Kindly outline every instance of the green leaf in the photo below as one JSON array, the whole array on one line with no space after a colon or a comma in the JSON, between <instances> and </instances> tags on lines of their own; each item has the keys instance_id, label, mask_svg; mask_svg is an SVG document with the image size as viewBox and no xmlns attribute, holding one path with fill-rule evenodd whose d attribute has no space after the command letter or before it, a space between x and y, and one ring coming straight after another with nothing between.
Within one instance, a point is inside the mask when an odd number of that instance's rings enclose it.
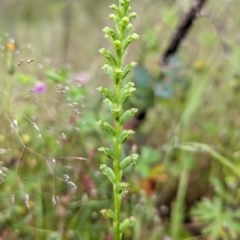
<instances>
[{"instance_id":1,"label":"green leaf","mask_svg":"<svg viewBox=\"0 0 240 240\"><path fill-rule=\"evenodd\" d=\"M240 233L240 224L239 226L240 211L234 211L234 210L224 206L221 199L219 197L215 197L211 200L209 199L205 199L194 207L191 214L203 224L205 225L202 231L214 239L222 238L224 235L224 239L228 239L227 237L231 232L235 232Z\"/></svg>"},{"instance_id":2,"label":"green leaf","mask_svg":"<svg viewBox=\"0 0 240 240\"><path fill-rule=\"evenodd\" d=\"M147 69L139 65L138 65L134 68L133 73L133 78L135 83L138 89L138 87L150 87L152 82L152 78L150 74L147 70Z\"/></svg>"},{"instance_id":3,"label":"green leaf","mask_svg":"<svg viewBox=\"0 0 240 240\"><path fill-rule=\"evenodd\" d=\"M58 74L55 70L51 69L48 69L45 73L47 76L49 78L55 82L58 83L62 83L66 82L67 76L67 71L63 69L58 72Z\"/></svg>"},{"instance_id":4,"label":"green leaf","mask_svg":"<svg viewBox=\"0 0 240 240\"><path fill-rule=\"evenodd\" d=\"M141 151L138 163L135 167L134 170L141 175L141 176L145 178L148 177L154 164L160 161L160 157L161 155L159 151L148 147L143 147Z\"/></svg>"},{"instance_id":5,"label":"green leaf","mask_svg":"<svg viewBox=\"0 0 240 240\"><path fill-rule=\"evenodd\" d=\"M36 78L30 75L22 74L23 73L17 75L17 77L19 82L23 84L30 84L36 82Z\"/></svg>"}]
</instances>

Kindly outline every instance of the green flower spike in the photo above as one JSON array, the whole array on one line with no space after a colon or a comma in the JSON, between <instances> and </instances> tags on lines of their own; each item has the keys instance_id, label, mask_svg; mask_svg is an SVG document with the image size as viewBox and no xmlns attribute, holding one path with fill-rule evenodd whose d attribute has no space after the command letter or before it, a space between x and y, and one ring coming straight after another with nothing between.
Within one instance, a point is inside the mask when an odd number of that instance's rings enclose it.
<instances>
[{"instance_id":1,"label":"green flower spike","mask_svg":"<svg viewBox=\"0 0 240 240\"><path fill-rule=\"evenodd\" d=\"M113 186L114 210L104 209L101 212L103 216L112 220L114 235L114 240L121 240L124 232L127 228L133 225L135 218L133 217L129 217L122 221L121 216L121 206L122 200L127 191L129 184L122 181L123 171L131 165L136 163L138 157L137 153L122 159L123 144L135 133L131 130L124 130L123 126L138 110L134 108L130 109L124 109L124 104L136 89L133 82L123 83L127 76L132 70L136 66L136 62L131 62L124 65L124 60L127 53L126 50L130 44L139 38L138 34L134 33L129 33L134 30L131 20L137 17L136 13L131 11L130 0L119 0L118 6L114 4L109 7L115 12L110 14L109 17L113 22L115 26L115 30L109 27L105 27L103 30L105 36L112 45L113 52L103 48L99 50L107 62L102 68L105 73L110 76L113 84L112 91L111 88L107 88L99 87L98 89L105 99L104 101L107 105L112 115L114 123L113 125L100 120L96 123L111 137L112 142L108 144L113 146L113 148L100 147L98 150L104 155L112 160L112 167L110 167L105 164L101 164L100 168L103 174L106 175Z\"/></svg>"}]
</instances>

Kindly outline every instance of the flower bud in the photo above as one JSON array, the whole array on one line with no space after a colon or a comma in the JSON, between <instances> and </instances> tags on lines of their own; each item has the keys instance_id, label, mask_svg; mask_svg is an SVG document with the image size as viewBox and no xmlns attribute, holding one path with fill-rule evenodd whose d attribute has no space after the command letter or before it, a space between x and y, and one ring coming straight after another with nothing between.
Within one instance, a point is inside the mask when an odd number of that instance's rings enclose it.
<instances>
[{"instance_id":1,"label":"flower bud","mask_svg":"<svg viewBox=\"0 0 240 240\"><path fill-rule=\"evenodd\" d=\"M122 92L121 93L119 99L119 103L122 104L131 96L132 96L133 92L137 89L133 87L131 87L127 89Z\"/></svg>"},{"instance_id":2,"label":"flower bud","mask_svg":"<svg viewBox=\"0 0 240 240\"><path fill-rule=\"evenodd\" d=\"M127 31L129 32L134 30L133 25L130 23L129 23L126 28Z\"/></svg>"},{"instance_id":3,"label":"flower bud","mask_svg":"<svg viewBox=\"0 0 240 240\"><path fill-rule=\"evenodd\" d=\"M109 17L109 19L114 20L116 19L116 15L114 14L110 14Z\"/></svg>"},{"instance_id":4,"label":"flower bud","mask_svg":"<svg viewBox=\"0 0 240 240\"><path fill-rule=\"evenodd\" d=\"M112 102L108 99L105 99L103 102L107 104L107 105L111 112L112 110L113 112L113 107L114 107Z\"/></svg>"},{"instance_id":5,"label":"flower bud","mask_svg":"<svg viewBox=\"0 0 240 240\"><path fill-rule=\"evenodd\" d=\"M128 139L135 133L133 130L123 130L119 137L119 143L122 144Z\"/></svg>"},{"instance_id":6,"label":"flower bud","mask_svg":"<svg viewBox=\"0 0 240 240\"><path fill-rule=\"evenodd\" d=\"M113 44L116 50L117 49L121 49L121 41L117 40L115 40Z\"/></svg>"},{"instance_id":7,"label":"flower bud","mask_svg":"<svg viewBox=\"0 0 240 240\"><path fill-rule=\"evenodd\" d=\"M112 210L108 209L103 209L100 211L102 215L106 218L111 219L114 221L116 221L117 218L116 217L115 211L114 213Z\"/></svg>"},{"instance_id":8,"label":"flower bud","mask_svg":"<svg viewBox=\"0 0 240 240\"><path fill-rule=\"evenodd\" d=\"M115 136L116 133L115 130L109 123L101 121L100 119L98 122L97 120L97 123L100 127L102 129L108 133L112 136Z\"/></svg>"},{"instance_id":9,"label":"flower bud","mask_svg":"<svg viewBox=\"0 0 240 240\"><path fill-rule=\"evenodd\" d=\"M129 187L129 183L123 182L121 182L117 184L117 188L118 192L120 192L124 191Z\"/></svg>"},{"instance_id":10,"label":"flower bud","mask_svg":"<svg viewBox=\"0 0 240 240\"><path fill-rule=\"evenodd\" d=\"M105 58L112 64L110 65L116 66L116 61L114 57L111 52L103 48L102 47L99 51L104 57Z\"/></svg>"},{"instance_id":11,"label":"flower bud","mask_svg":"<svg viewBox=\"0 0 240 240\"><path fill-rule=\"evenodd\" d=\"M117 34L116 33L113 29L109 27L105 27L103 30L103 31L105 34L105 38L107 38L111 43L118 38Z\"/></svg>"},{"instance_id":12,"label":"flower bud","mask_svg":"<svg viewBox=\"0 0 240 240\"><path fill-rule=\"evenodd\" d=\"M133 42L135 40L139 39L139 35L135 33L134 33L130 35L130 41Z\"/></svg>"},{"instance_id":13,"label":"flower bud","mask_svg":"<svg viewBox=\"0 0 240 240\"><path fill-rule=\"evenodd\" d=\"M139 35L135 33L132 34L128 36L123 40L122 49L124 51L125 51L129 44L138 39L139 39Z\"/></svg>"},{"instance_id":14,"label":"flower bud","mask_svg":"<svg viewBox=\"0 0 240 240\"><path fill-rule=\"evenodd\" d=\"M114 72L115 76L119 77L120 75L121 77L122 71L122 70L118 68L114 69Z\"/></svg>"},{"instance_id":15,"label":"flower bud","mask_svg":"<svg viewBox=\"0 0 240 240\"><path fill-rule=\"evenodd\" d=\"M112 111L114 118L117 119L120 117L123 111L121 107L115 107Z\"/></svg>"},{"instance_id":16,"label":"flower bud","mask_svg":"<svg viewBox=\"0 0 240 240\"><path fill-rule=\"evenodd\" d=\"M119 10L118 9L118 8L115 4L111 4L113 5L109 6L109 8L115 11Z\"/></svg>"},{"instance_id":17,"label":"flower bud","mask_svg":"<svg viewBox=\"0 0 240 240\"><path fill-rule=\"evenodd\" d=\"M134 12L133 12L129 14L128 17L130 20L134 18L137 18L138 17L136 13Z\"/></svg>"},{"instance_id":18,"label":"flower bud","mask_svg":"<svg viewBox=\"0 0 240 240\"><path fill-rule=\"evenodd\" d=\"M114 151L108 148L104 147L100 147L99 149L98 147L98 151L99 151L104 155L113 160L115 159L115 155Z\"/></svg>"},{"instance_id":19,"label":"flower bud","mask_svg":"<svg viewBox=\"0 0 240 240\"><path fill-rule=\"evenodd\" d=\"M121 117L120 118L120 123L123 125L131 118L135 115L134 114L139 110L135 108L132 108L132 109L125 111Z\"/></svg>"},{"instance_id":20,"label":"flower bud","mask_svg":"<svg viewBox=\"0 0 240 240\"><path fill-rule=\"evenodd\" d=\"M107 176L111 183L114 183L116 179L116 176L113 170L105 164L101 164L100 166L100 170L102 170L102 173Z\"/></svg>"},{"instance_id":21,"label":"flower bud","mask_svg":"<svg viewBox=\"0 0 240 240\"><path fill-rule=\"evenodd\" d=\"M125 90L131 87L134 87L136 85L132 82L129 82L125 84L122 88L120 94Z\"/></svg>"},{"instance_id":22,"label":"flower bud","mask_svg":"<svg viewBox=\"0 0 240 240\"><path fill-rule=\"evenodd\" d=\"M112 102L114 103L115 101L115 95L107 88L100 87L96 89L99 90L101 94L107 98Z\"/></svg>"},{"instance_id":23,"label":"flower bud","mask_svg":"<svg viewBox=\"0 0 240 240\"><path fill-rule=\"evenodd\" d=\"M130 156L128 156L122 160L120 164L120 168L123 170L127 168L129 166L133 164L136 164L136 161L139 155L137 154L133 154Z\"/></svg>"},{"instance_id":24,"label":"flower bud","mask_svg":"<svg viewBox=\"0 0 240 240\"><path fill-rule=\"evenodd\" d=\"M119 84L120 80L122 80L121 74L122 76L122 70L118 68L117 67L114 71L114 82L115 84Z\"/></svg>"},{"instance_id":25,"label":"flower bud","mask_svg":"<svg viewBox=\"0 0 240 240\"><path fill-rule=\"evenodd\" d=\"M128 227L132 226L135 221L136 221L135 217L131 216L130 218L127 218L122 221L120 225L120 231L121 233L125 232L125 231Z\"/></svg>"},{"instance_id":26,"label":"flower bud","mask_svg":"<svg viewBox=\"0 0 240 240\"><path fill-rule=\"evenodd\" d=\"M127 76L130 71L132 71L132 69L138 64L136 63L132 61L133 62L131 62L125 66L124 66L123 70L123 74L122 75L123 79Z\"/></svg>"},{"instance_id":27,"label":"flower bud","mask_svg":"<svg viewBox=\"0 0 240 240\"><path fill-rule=\"evenodd\" d=\"M127 26L127 25L129 22L129 18L125 16L126 17L123 17L121 22L123 26Z\"/></svg>"},{"instance_id":28,"label":"flower bud","mask_svg":"<svg viewBox=\"0 0 240 240\"><path fill-rule=\"evenodd\" d=\"M105 64L104 64L101 69L112 78L113 78L113 67L109 66L111 65Z\"/></svg>"}]
</instances>

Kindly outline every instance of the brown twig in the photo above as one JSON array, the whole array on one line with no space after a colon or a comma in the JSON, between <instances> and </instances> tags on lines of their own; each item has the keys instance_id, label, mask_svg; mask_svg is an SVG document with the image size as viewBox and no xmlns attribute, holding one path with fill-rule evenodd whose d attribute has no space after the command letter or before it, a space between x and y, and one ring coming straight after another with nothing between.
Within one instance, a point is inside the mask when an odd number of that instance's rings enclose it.
<instances>
[{"instance_id":1,"label":"brown twig","mask_svg":"<svg viewBox=\"0 0 240 240\"><path fill-rule=\"evenodd\" d=\"M186 36L198 14L200 12L207 0L197 0L196 4L193 5L186 14L183 20L178 27L170 43L164 53L159 62L161 64L166 64L168 61L169 57L173 55L178 49L181 43Z\"/></svg>"}]
</instances>

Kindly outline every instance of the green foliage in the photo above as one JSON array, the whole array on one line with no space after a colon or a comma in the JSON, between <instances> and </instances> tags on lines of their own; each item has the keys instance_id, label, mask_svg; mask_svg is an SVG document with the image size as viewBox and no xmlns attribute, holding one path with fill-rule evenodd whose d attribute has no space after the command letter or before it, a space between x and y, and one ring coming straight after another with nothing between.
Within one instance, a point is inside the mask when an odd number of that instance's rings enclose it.
<instances>
[{"instance_id":1,"label":"green foliage","mask_svg":"<svg viewBox=\"0 0 240 240\"><path fill-rule=\"evenodd\" d=\"M239 218L240 220L240 211L237 206L238 206L239 196L239 190L233 185L229 185L214 177L211 181L216 193L213 199L204 199L193 207L191 213L197 224L202 224L203 228L202 232L210 236L214 239L238 239L240 235Z\"/></svg>"},{"instance_id":2,"label":"green foliage","mask_svg":"<svg viewBox=\"0 0 240 240\"><path fill-rule=\"evenodd\" d=\"M153 106L154 100L154 93L152 87L153 83L152 78L148 71L143 67L141 66L137 66L133 71L133 76L134 82L136 85L137 90L133 97L133 98L130 99L130 104L133 106L138 107L139 111L144 111L148 109Z\"/></svg>"},{"instance_id":3,"label":"green foliage","mask_svg":"<svg viewBox=\"0 0 240 240\"><path fill-rule=\"evenodd\" d=\"M159 150L157 150L147 147L143 147L141 150L139 160L137 165L135 166L134 171L141 175L144 179L145 178L149 176L153 166L160 161L161 154L160 154Z\"/></svg>"},{"instance_id":4,"label":"green foliage","mask_svg":"<svg viewBox=\"0 0 240 240\"><path fill-rule=\"evenodd\" d=\"M58 73L54 70L53 69L49 69L45 71L46 76L54 82L56 83L60 83L62 84L66 83L66 82L68 75L68 71L65 69L61 69Z\"/></svg>"},{"instance_id":5,"label":"green foliage","mask_svg":"<svg viewBox=\"0 0 240 240\"><path fill-rule=\"evenodd\" d=\"M239 224L240 214L240 210L232 209L224 205L221 199L215 196L212 200L208 199L205 199L196 205L192 212L193 216L201 223L204 224L203 233L211 236L214 240L219 238L226 239L238 239L240 235L240 228Z\"/></svg>"}]
</instances>

